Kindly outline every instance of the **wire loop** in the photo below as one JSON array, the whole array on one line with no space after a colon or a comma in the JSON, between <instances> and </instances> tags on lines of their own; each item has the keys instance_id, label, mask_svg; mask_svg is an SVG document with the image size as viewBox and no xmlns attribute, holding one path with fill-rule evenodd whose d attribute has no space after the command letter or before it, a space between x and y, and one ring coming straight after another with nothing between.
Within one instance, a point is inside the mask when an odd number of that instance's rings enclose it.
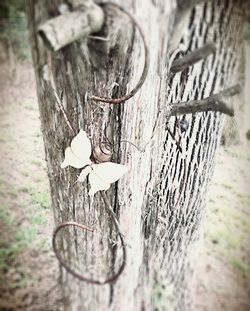
<instances>
[{"instance_id":1,"label":"wire loop","mask_svg":"<svg viewBox=\"0 0 250 311\"><path fill-rule=\"evenodd\" d=\"M142 74L138 82L134 88L127 94L119 98L113 98L97 96L95 95L89 96L89 99L97 101L102 102L113 104L119 104L124 102L133 97L138 91L141 88L145 81L148 73L149 65L149 52L144 33L143 32L140 25L139 24L133 16L125 9L121 6L117 4L110 2L103 2L105 3L100 3L100 6L107 5L111 5L117 8L124 13L130 18L137 28L138 29L142 39L144 47L144 66Z\"/></svg>"},{"instance_id":2,"label":"wire loop","mask_svg":"<svg viewBox=\"0 0 250 311\"><path fill-rule=\"evenodd\" d=\"M76 227L89 231L94 232L94 229L79 223L75 222L64 222L57 226L53 233L52 243L54 252L59 262L66 270L69 273L81 281L88 282L86 283L97 285L103 285L107 284L114 283L122 273L124 269L126 264L126 260L127 256L125 242L122 234L120 231L119 224L115 214L112 209L109 201L105 192L102 190L101 194L105 204L106 209L108 213L111 217L112 221L115 226L116 230L118 233L120 239L123 252L123 256L122 263L117 272L110 277L104 280L93 279L86 277L73 269L69 264L65 262L65 261L60 254L58 249L56 245L56 238L61 229L71 226Z\"/></svg>"},{"instance_id":3,"label":"wire loop","mask_svg":"<svg viewBox=\"0 0 250 311\"><path fill-rule=\"evenodd\" d=\"M120 276L124 270L125 266L126 266L127 254L125 242L122 234L120 230L119 223L116 215L112 209L111 205L105 192L101 190L101 195L104 202L105 203L105 207L114 225L120 240L123 253L122 262L117 272L110 277L105 280L92 279L85 276L76 271L64 260L60 254L56 244L56 239L58 234L63 228L72 226L80 228L83 230L94 232L94 229L79 223L72 221L62 223L58 225L55 229L53 233L52 242L54 252L59 262L66 270L69 273L81 281L91 284L100 285L110 284L115 282ZM106 5L111 5L117 8L128 16L132 21L138 29L142 39L144 47L144 53L145 55L143 72L138 82L134 88L126 95L122 97L118 98L114 98L102 97L93 95L88 98L97 101L113 104L119 104L124 102L133 97L142 86L147 76L149 67L149 52L148 48L143 31L138 23L132 15L122 7L114 3L109 2L105 2L100 4L101 6ZM55 85L52 74L51 72L52 79L52 83L51 81L53 91L56 97L57 103L63 115L65 121L71 131L76 134L75 130L63 106L62 100L59 97L56 91ZM125 140L120 142L128 143L132 145L139 150L139 148L134 144ZM112 144L108 143L106 144L112 147Z\"/></svg>"}]
</instances>

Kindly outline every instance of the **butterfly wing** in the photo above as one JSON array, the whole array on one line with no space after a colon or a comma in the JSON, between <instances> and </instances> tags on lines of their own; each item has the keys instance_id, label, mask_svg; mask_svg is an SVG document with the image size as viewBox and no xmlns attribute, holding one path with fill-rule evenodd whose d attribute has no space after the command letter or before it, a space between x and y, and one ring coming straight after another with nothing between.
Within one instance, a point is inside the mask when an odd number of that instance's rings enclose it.
<instances>
[{"instance_id":1,"label":"butterfly wing","mask_svg":"<svg viewBox=\"0 0 250 311\"><path fill-rule=\"evenodd\" d=\"M80 182L84 182L87 176L92 170L91 166L88 166L82 170L79 176L77 181Z\"/></svg>"},{"instance_id":2,"label":"butterfly wing","mask_svg":"<svg viewBox=\"0 0 250 311\"><path fill-rule=\"evenodd\" d=\"M89 175L89 180L91 188L90 189L89 194L90 196L94 195L97 191L103 190L107 190L110 186L110 185L111 184L107 183L100 178L99 177L95 172L96 171L92 170Z\"/></svg>"},{"instance_id":3,"label":"butterfly wing","mask_svg":"<svg viewBox=\"0 0 250 311\"><path fill-rule=\"evenodd\" d=\"M75 155L72 151L71 147L67 147L65 151L65 156L64 160L61 165L61 168L66 168L64 167L71 166L77 168L83 168L81 167L85 166L85 162L75 156Z\"/></svg>"},{"instance_id":4,"label":"butterfly wing","mask_svg":"<svg viewBox=\"0 0 250 311\"><path fill-rule=\"evenodd\" d=\"M75 156L83 161L88 162L87 164L88 164L90 160L89 159L91 155L92 150L91 143L88 137L87 136L86 132L81 129L78 134L74 137L71 143L71 147L72 151L75 155Z\"/></svg>"},{"instance_id":5,"label":"butterfly wing","mask_svg":"<svg viewBox=\"0 0 250 311\"><path fill-rule=\"evenodd\" d=\"M91 163L90 159L91 151L91 143L87 136L86 132L82 130L80 130L78 134L74 137L71 143L71 147L67 147L65 151L65 158L61 166L63 168L70 166L77 168L81 168Z\"/></svg>"},{"instance_id":6,"label":"butterfly wing","mask_svg":"<svg viewBox=\"0 0 250 311\"><path fill-rule=\"evenodd\" d=\"M127 167L124 165L122 165L110 162L105 162L107 163L95 164L91 167L94 169L90 172L89 177L91 188L89 192L89 195L93 195L98 191L103 190L107 190L110 186L111 183L115 182L123 176L127 171Z\"/></svg>"}]
</instances>

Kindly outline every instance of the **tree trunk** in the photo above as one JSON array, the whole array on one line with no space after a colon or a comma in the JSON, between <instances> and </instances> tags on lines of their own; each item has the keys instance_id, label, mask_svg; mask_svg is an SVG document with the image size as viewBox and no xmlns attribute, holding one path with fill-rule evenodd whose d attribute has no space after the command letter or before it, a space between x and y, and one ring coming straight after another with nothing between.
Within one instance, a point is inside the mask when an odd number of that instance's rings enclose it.
<instances>
[{"instance_id":1,"label":"tree trunk","mask_svg":"<svg viewBox=\"0 0 250 311\"><path fill-rule=\"evenodd\" d=\"M61 169L65 149L73 138L56 103L55 95L45 73L51 67L57 92L63 99L64 105L75 129L85 129L94 146L107 138L115 145L112 161L128 165L130 170L117 184L113 184L107 193L119 221L127 246L127 264L124 272L115 284L102 286L90 285L79 281L61 269L60 279L65 299L65 310L180 310L185 310L185 297L190 253L194 242L197 238L205 204L205 197L214 164L214 158L221 132L222 116L220 112L208 112L169 118L169 104L204 98L236 84L239 52L242 40L242 29L245 1L224 0L207 2L178 11L176 1L150 0L117 1L136 17L145 33L150 52L150 66L147 79L141 90L128 102L118 105L108 104L87 100L86 94L117 97L126 94L138 81L143 65L143 49L140 37L130 20L120 11L112 6L105 5L105 26L99 35L109 37L108 41L88 40L86 49L86 40L79 40L55 52L49 51L36 31L40 24L59 14L58 9L61 0L27 0L27 10L39 101L42 128L46 153L52 200L56 224L73 220L95 228L94 233L81 233L77 230L73 231L75 243L66 243L70 233L65 231L61 246L66 260L89 276L106 278L118 270L121 259L121 248L116 239L115 229L105 209L101 194L97 193L92 200L88 195L88 183L75 183L79 171L73 168ZM177 59L209 42L215 43L216 52L182 72L171 75L170 69L175 53ZM189 125L187 130L183 132L180 124ZM123 142L128 141L136 145L138 150L132 144Z\"/></svg>"}]
</instances>

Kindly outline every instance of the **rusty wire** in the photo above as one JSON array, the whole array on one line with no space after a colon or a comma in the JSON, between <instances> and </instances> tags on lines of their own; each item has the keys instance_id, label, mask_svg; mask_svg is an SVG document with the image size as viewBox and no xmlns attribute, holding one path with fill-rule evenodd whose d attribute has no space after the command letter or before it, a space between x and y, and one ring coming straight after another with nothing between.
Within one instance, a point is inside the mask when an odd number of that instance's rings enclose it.
<instances>
[{"instance_id":1,"label":"rusty wire","mask_svg":"<svg viewBox=\"0 0 250 311\"><path fill-rule=\"evenodd\" d=\"M54 252L60 264L65 268L67 272L71 274L78 279L87 283L97 285L102 285L114 283L122 273L126 265L126 261L127 255L125 242L122 234L120 230L119 223L116 215L113 211L111 205L105 192L106 191L101 191L101 195L105 204L105 207L115 227L121 242L123 253L123 258L122 263L117 273L113 275L105 280L100 280L88 278L74 270L71 266L64 261L58 250L56 246L56 238L58 234L63 228L71 226L78 227L84 230L92 231L93 233L94 229L82 224L75 222L71 221L62 223L58 225L55 229L53 233L52 242ZM63 115L65 122L71 131L75 134L76 133L70 120L60 101L59 97L57 94L55 89L53 88L54 93L56 97L59 108Z\"/></svg>"},{"instance_id":2,"label":"rusty wire","mask_svg":"<svg viewBox=\"0 0 250 311\"><path fill-rule=\"evenodd\" d=\"M126 251L126 245L122 234L120 230L119 223L117 217L112 208L105 191L101 191L101 195L105 204L105 207L108 213L111 218L111 220L115 227L121 242L123 252L123 256L122 263L117 273L113 275L105 280L100 280L88 278L74 270L71 266L64 261L58 250L56 246L56 238L58 234L63 228L71 226L78 227L84 230L92 231L93 233L94 229L82 224L75 222L71 221L62 223L58 225L55 229L53 233L52 242L54 252L60 264L65 268L67 272L71 274L78 279L87 283L97 285L102 285L114 283L122 273L126 265L127 252ZM71 131L75 134L75 131L66 112L63 108L61 101L59 107L62 112L65 122L68 126ZM58 104L60 99L56 92L54 88L53 89L56 96L57 102Z\"/></svg>"},{"instance_id":3,"label":"rusty wire","mask_svg":"<svg viewBox=\"0 0 250 311\"><path fill-rule=\"evenodd\" d=\"M127 140L120 140L119 142L114 144L108 141L104 141L100 142L102 143L106 146L108 146L108 148L114 148L116 146L122 144L120 143L125 143L130 145L132 146L140 152L143 152L143 150L142 150L135 144L134 143Z\"/></svg>"},{"instance_id":4,"label":"rusty wire","mask_svg":"<svg viewBox=\"0 0 250 311\"><path fill-rule=\"evenodd\" d=\"M61 229L71 226L78 227L84 230L94 232L94 229L79 223L75 222L64 222L57 226L53 233L52 243L54 252L57 258L60 263L66 270L69 273L81 281L88 282L86 283L97 285L102 285L114 283L119 277L122 273L125 267L127 255L125 242L122 234L120 230L119 224L115 213L113 211L109 201L105 192L101 190L101 195L105 204L105 207L114 224L122 245L123 255L122 263L117 272L110 277L104 280L93 279L85 276L74 270L69 264L65 262L61 255L56 245L56 238Z\"/></svg>"},{"instance_id":5,"label":"rusty wire","mask_svg":"<svg viewBox=\"0 0 250 311\"><path fill-rule=\"evenodd\" d=\"M86 282L90 284L101 285L110 284L115 282L123 272L126 265L127 255L126 246L123 235L122 235L117 217L113 210L109 200L105 191L101 191L101 195L104 202L106 210L111 218L111 220L114 225L120 239L123 253L122 262L117 272L110 277L105 280L94 279L86 277L73 269L61 256L56 244L56 239L58 234L63 228L71 226L80 228L83 230L94 232L94 229L79 223L72 221L65 222L58 225L55 229L53 233L52 241L53 249L58 260L61 265L65 268L67 272L71 274L78 279ZM147 44L145 38L144 34L140 26L133 16L126 10L122 7L114 3L108 2L99 4L102 6L105 5L111 5L116 7L128 16L132 21L138 29L142 39L144 47L144 65L142 74L138 82L134 88L126 95L120 98L114 98L102 97L93 95L88 98L97 101L104 102L112 104L119 104L124 102L133 97L141 87L145 81L148 73L149 65L149 52ZM73 134L76 135L76 131L73 126L69 118L61 100L56 91L56 89L51 68L51 58L49 64L51 83L52 89L56 98L57 103L60 110L68 127ZM125 140L120 142L128 143L132 145L139 150L139 148L134 144Z\"/></svg>"},{"instance_id":6,"label":"rusty wire","mask_svg":"<svg viewBox=\"0 0 250 311\"><path fill-rule=\"evenodd\" d=\"M134 16L121 6L117 4L110 2L103 2L105 3L100 3L101 6L109 5L113 6L117 8L128 16L132 21L137 28L141 36L143 42L144 48L144 65L142 74L138 82L134 88L127 94L119 98L114 98L104 97L93 95L89 96L89 99L102 102L113 104L119 104L124 102L133 97L138 91L141 88L145 81L148 73L149 65L149 51L144 34L141 27L137 21L134 17L132 17Z\"/></svg>"}]
</instances>

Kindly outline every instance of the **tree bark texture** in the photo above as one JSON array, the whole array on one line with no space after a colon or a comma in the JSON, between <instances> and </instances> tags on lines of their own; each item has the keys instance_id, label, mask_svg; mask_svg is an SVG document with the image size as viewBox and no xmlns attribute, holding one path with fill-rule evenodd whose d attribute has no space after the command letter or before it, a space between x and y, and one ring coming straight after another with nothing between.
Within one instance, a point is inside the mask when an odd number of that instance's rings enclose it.
<instances>
[{"instance_id":1,"label":"tree bark texture","mask_svg":"<svg viewBox=\"0 0 250 311\"><path fill-rule=\"evenodd\" d=\"M107 138L115 145L113 161L130 166L128 174L108 190L107 194L118 217L127 245L127 265L125 271L115 284L98 287L80 282L61 269L60 280L66 301L64 310L175 310L186 310L185 293L188 288L187 271L193 243L197 238L205 205L207 187L212 174L215 154L222 127L222 114L217 112L207 112L179 117L169 117L169 104L204 98L236 84L239 52L242 40L242 29L245 1L222 0L205 2L186 10L183 14L182 34L174 32L179 28L180 16L175 1L151 0L116 1L135 16L145 32L151 56L149 72L146 82L140 91L126 103L119 105L105 104L87 100L86 94L117 97L125 94L138 82L143 66L143 47L138 33L131 22L122 12L111 6L104 5L106 18L104 27L98 36L108 37L109 41L79 40L53 53L44 44L37 31L40 24L57 15L61 0L27 0L27 10L39 101L42 128L46 153L52 200L56 224L66 221L77 221L96 228L93 233L66 232L61 241L61 247L66 259L88 276L104 278L117 270L120 264L121 252L114 228L105 210L103 200L98 192L92 200L88 195L88 183L75 183L79 171L73 168L61 169L65 148L69 145L73 135L69 130L57 105L51 85L44 72L51 66L57 92L63 99L65 109L77 130L84 128L94 145ZM171 62L201 47L209 41L215 44L216 52L182 72L170 74ZM179 126L184 119L190 125L184 133ZM67 243L70 234L74 234L74 241ZM123 141L128 141L138 146L137 148Z\"/></svg>"}]
</instances>

